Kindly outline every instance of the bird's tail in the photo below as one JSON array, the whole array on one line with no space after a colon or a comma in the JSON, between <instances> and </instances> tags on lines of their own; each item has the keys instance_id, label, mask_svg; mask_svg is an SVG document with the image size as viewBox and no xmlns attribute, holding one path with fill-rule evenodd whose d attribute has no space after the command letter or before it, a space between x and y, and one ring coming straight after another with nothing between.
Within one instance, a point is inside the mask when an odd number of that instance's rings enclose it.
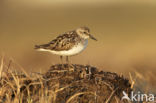
<instances>
[{"instance_id":1,"label":"bird's tail","mask_svg":"<svg viewBox=\"0 0 156 103\"><path fill-rule=\"evenodd\" d=\"M44 44L42 45L35 45L35 49L48 49L46 48L50 45L48 44Z\"/></svg>"},{"instance_id":2,"label":"bird's tail","mask_svg":"<svg viewBox=\"0 0 156 103\"><path fill-rule=\"evenodd\" d=\"M35 45L35 48L33 49L40 49L42 47L39 45Z\"/></svg>"}]
</instances>

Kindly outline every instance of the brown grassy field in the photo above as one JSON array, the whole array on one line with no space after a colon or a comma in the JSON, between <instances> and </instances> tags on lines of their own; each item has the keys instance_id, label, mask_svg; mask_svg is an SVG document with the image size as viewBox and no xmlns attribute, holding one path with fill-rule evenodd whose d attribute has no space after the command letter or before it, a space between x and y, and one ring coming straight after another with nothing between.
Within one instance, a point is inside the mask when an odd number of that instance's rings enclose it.
<instances>
[{"instance_id":1,"label":"brown grassy field","mask_svg":"<svg viewBox=\"0 0 156 103\"><path fill-rule=\"evenodd\" d=\"M123 77L123 75L120 76L115 73L106 72L100 71L95 67L94 67L87 65L86 66L82 65L73 64L71 65L67 64L61 65L63 64L57 64L52 66L51 66L49 70L45 73L41 74L42 73L31 73L31 75L25 74L27 73L23 70L19 71L15 70L11 70L11 66L8 67L7 71L2 70L1 74L0 87L0 103L119 103L117 102L127 103L127 101L121 101L122 91L124 91L129 94L131 90L131 86L128 80ZM5 65L0 65L3 66Z\"/></svg>"},{"instance_id":2,"label":"brown grassy field","mask_svg":"<svg viewBox=\"0 0 156 103\"><path fill-rule=\"evenodd\" d=\"M124 75L108 72L102 71L98 68L87 65L84 65L72 64L73 65L65 64L64 65L60 64L52 65L48 71L44 73L40 72L30 72L29 74L21 67L19 67L19 70L14 68L13 66L14 62L12 61L11 60L7 66L4 62L4 58L1 59L0 72L0 103L78 103L130 103L134 103L133 102L127 101L121 101L122 95L123 97L122 91L126 91L129 96L131 91L139 91L142 93L152 93L150 92L151 90L153 94L154 93L152 89L149 86L150 81L137 71L133 71L134 74L129 73L129 80L123 76ZM148 76L154 77L154 75L152 74L146 73L147 77ZM146 102L141 102L141 103L154 103L152 102L148 102L144 101ZM140 103L140 102L134 102L135 103Z\"/></svg>"},{"instance_id":3,"label":"brown grassy field","mask_svg":"<svg viewBox=\"0 0 156 103\"><path fill-rule=\"evenodd\" d=\"M49 0L40 0L36 1L26 0L16 0L12 1L8 0L0 0L0 49L1 57L0 70L6 71L10 64L13 70L24 70L28 75L34 72L46 73L51 65L60 63L59 57L45 52L38 52L34 50L34 45L39 44L46 43L50 41L58 35L69 30L71 30L81 26L87 26L91 29L91 33L98 39L98 43L90 40L87 49L79 55L71 57L70 61L74 64L92 65L104 71L116 72L120 75L124 75L124 77L129 78L132 84L133 89L149 93L156 93L156 49L156 34L156 20L155 22L156 14L156 2L153 0L146 1L144 0L140 1L132 0L123 1L121 0L117 1L113 0L102 0L82 1L76 2L68 0L61 0L57 2Z\"/></svg>"}]
</instances>

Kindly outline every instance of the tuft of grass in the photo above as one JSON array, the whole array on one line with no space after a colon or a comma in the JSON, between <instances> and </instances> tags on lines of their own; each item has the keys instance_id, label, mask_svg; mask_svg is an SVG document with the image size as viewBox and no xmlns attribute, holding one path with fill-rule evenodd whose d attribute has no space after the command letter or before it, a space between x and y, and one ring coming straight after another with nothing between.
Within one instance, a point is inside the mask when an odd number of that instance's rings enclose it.
<instances>
[{"instance_id":1,"label":"tuft of grass","mask_svg":"<svg viewBox=\"0 0 156 103\"><path fill-rule=\"evenodd\" d=\"M0 80L2 77L3 66L4 64L3 65L4 62L3 61L4 57L1 58L0 69Z\"/></svg>"}]
</instances>

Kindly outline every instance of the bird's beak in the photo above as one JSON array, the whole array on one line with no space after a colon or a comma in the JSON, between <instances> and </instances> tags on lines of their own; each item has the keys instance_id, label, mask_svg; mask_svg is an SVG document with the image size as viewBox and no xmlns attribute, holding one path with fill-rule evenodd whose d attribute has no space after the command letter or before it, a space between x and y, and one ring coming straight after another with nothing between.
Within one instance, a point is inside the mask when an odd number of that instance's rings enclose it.
<instances>
[{"instance_id":1,"label":"bird's beak","mask_svg":"<svg viewBox=\"0 0 156 103\"><path fill-rule=\"evenodd\" d=\"M90 34L89 33L89 37L94 40L97 41L97 39Z\"/></svg>"}]
</instances>

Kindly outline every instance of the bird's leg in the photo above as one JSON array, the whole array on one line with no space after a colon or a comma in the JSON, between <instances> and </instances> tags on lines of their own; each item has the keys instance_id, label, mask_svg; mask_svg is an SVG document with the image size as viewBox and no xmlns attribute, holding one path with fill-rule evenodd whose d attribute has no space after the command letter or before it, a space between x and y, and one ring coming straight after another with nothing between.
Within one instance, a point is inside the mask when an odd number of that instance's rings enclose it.
<instances>
[{"instance_id":1,"label":"bird's leg","mask_svg":"<svg viewBox=\"0 0 156 103\"><path fill-rule=\"evenodd\" d=\"M62 67L63 65L63 56L60 56Z\"/></svg>"},{"instance_id":2,"label":"bird's leg","mask_svg":"<svg viewBox=\"0 0 156 103\"><path fill-rule=\"evenodd\" d=\"M66 62L68 66L68 68L71 68L68 70L73 71L74 71L74 66L69 62L69 58L70 57L66 56Z\"/></svg>"},{"instance_id":3,"label":"bird's leg","mask_svg":"<svg viewBox=\"0 0 156 103\"><path fill-rule=\"evenodd\" d=\"M66 56L66 63L69 64L69 58L70 57Z\"/></svg>"}]
</instances>

